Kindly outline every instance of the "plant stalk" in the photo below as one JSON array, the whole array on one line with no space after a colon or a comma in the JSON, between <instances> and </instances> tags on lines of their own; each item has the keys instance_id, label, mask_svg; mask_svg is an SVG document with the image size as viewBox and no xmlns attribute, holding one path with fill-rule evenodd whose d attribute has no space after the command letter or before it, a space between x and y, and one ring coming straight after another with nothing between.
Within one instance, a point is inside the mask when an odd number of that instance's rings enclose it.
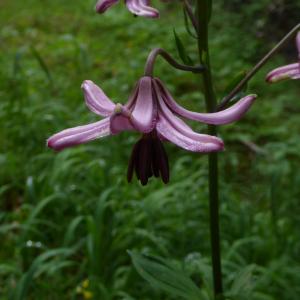
<instances>
[{"instance_id":1,"label":"plant stalk","mask_svg":"<svg viewBox=\"0 0 300 300\"><path fill-rule=\"evenodd\" d=\"M204 71L204 67L200 65L201 66L191 66L178 63L168 52L163 49L159 48L155 48L149 53L145 66L144 76L153 76L154 67L155 63L157 57L160 56L163 58L171 65L175 68L178 69L185 71L189 71L195 73L200 73Z\"/></svg>"},{"instance_id":2,"label":"plant stalk","mask_svg":"<svg viewBox=\"0 0 300 300\"><path fill-rule=\"evenodd\" d=\"M218 153L211 153L208 155L209 167L209 198L210 220L210 231L211 241L212 261L213 275L214 293L215 299L219 298L223 293L222 281L221 260L220 241L219 218L219 211L218 168ZM197 29L199 58L201 65L205 66L203 74L204 93L205 93L206 108L208 112L215 112L217 105L216 97L214 91L210 64L208 38L208 31L209 13L210 15L212 1L208 0L197 0L197 5L196 16L198 23ZM209 124L208 129L208 134L216 136L217 134L217 127Z\"/></svg>"},{"instance_id":3,"label":"plant stalk","mask_svg":"<svg viewBox=\"0 0 300 300\"><path fill-rule=\"evenodd\" d=\"M217 110L222 110L229 102L245 85L269 60L275 54L296 34L299 29L300 31L300 24L298 24L289 32L283 37L281 41L266 54L252 69L238 84L225 98L223 98L219 105L218 104Z\"/></svg>"}]
</instances>

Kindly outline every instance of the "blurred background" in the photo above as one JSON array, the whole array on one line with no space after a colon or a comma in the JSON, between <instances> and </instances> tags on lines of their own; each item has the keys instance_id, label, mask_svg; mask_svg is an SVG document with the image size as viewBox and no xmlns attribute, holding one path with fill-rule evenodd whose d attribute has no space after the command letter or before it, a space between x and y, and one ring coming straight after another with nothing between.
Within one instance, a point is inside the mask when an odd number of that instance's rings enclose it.
<instances>
[{"instance_id":1,"label":"blurred background","mask_svg":"<svg viewBox=\"0 0 300 300\"><path fill-rule=\"evenodd\" d=\"M161 46L179 59L174 41L173 28L186 45L192 59L197 62L196 41L186 33L180 2L166 4L155 1L154 6L160 10L161 18L156 20L133 17L121 2L101 16L94 13L95 0L27 0L22 1L0 0L0 233L0 299L101 299L146 300L179 299L153 288L135 271L127 250L154 254L165 258L187 274L205 291L206 299L211 299L211 279L210 246L208 221L207 156L185 152L172 145L166 145L171 167L171 182L166 186L154 179L144 188L135 180L130 185L126 181L127 162L133 145L138 138L137 134L125 134L55 153L45 146L46 139L57 131L97 120L97 116L89 112L84 103L80 86L83 80L90 79L99 85L111 99L124 103L138 79L143 73L143 66L150 49ZM257 102L243 120L220 128L220 135L225 141L226 151L220 154L221 236L224 282L229 299L280 300L300 300L300 209L299 205L300 187L300 120L299 81L289 81L270 86L263 81L266 73L275 67L296 61L297 55L294 40L249 83L248 92L260 95ZM211 25L210 39L213 73L219 100L225 94L229 84L239 72L248 70L288 31L299 22L300 5L298 0L262 0L258 1L216 0ZM199 91L199 76L172 70L163 60L159 59L154 73L163 80L176 99L185 107L204 112L204 97ZM205 132L206 126L192 123L196 130Z\"/></svg>"}]
</instances>

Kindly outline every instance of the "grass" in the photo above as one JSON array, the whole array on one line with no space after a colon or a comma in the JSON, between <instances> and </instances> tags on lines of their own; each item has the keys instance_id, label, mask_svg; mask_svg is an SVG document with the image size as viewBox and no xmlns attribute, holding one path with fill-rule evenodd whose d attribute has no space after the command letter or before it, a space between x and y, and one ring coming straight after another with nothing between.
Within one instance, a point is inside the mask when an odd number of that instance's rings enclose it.
<instances>
[{"instance_id":1,"label":"grass","mask_svg":"<svg viewBox=\"0 0 300 300\"><path fill-rule=\"evenodd\" d=\"M94 1L74 1L70 2L29 0L25 2L3 0L0 5L0 118L1 122L0 171L0 299L115 299L131 300L170 299L182 299L153 288L141 278L134 268L127 250L164 257L180 273L182 269L201 289L204 299L211 299L210 257L207 192L207 164L205 155L187 153L167 144L171 165L171 183L166 186L154 179L147 187L141 187L136 181L128 185L125 176L130 149L139 135L125 134L58 153L54 153L45 147L45 139L58 130L96 120L96 116L88 112L84 104L80 86L83 80L91 79L101 86L108 96L120 102L125 102L135 82L143 73L143 65L149 51L155 47L164 47L176 56L173 28L188 46L191 58L196 60L195 41L186 34L183 22L178 21L181 15L179 4L157 4L163 16L157 21L132 17L121 4L102 16L96 15L93 10ZM221 154L221 213L222 251L225 287L229 299L299 300L299 257L300 245L299 226L300 142L298 137L300 124L299 84L296 80L268 87L263 80L266 71L295 58L278 56L250 83L249 92L260 94L257 103L245 118L236 124L222 127L220 133L226 144L226 151ZM270 46L238 26L243 19L223 10L218 3L212 24L211 45L216 88L220 98L235 74L250 67L257 58L256 48L266 49ZM160 60L155 72L185 107L204 110L203 96L198 92L199 77L171 70L167 64ZM205 130L204 125L193 125L199 130Z\"/></svg>"}]
</instances>

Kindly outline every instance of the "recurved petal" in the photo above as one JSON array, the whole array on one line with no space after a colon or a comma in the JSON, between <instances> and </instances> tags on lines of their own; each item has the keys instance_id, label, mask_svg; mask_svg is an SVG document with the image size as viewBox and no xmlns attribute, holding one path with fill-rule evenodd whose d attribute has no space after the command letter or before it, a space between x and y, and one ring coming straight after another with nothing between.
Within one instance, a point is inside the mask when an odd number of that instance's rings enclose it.
<instances>
[{"instance_id":1,"label":"recurved petal","mask_svg":"<svg viewBox=\"0 0 300 300\"><path fill-rule=\"evenodd\" d=\"M100 121L86 125L76 127L67 129L60 132L50 137L47 141L47 146L57 151L63 150L64 149L70 147L88 142L97 138L101 138L110 135L109 122L109 117Z\"/></svg>"},{"instance_id":2,"label":"recurved petal","mask_svg":"<svg viewBox=\"0 0 300 300\"><path fill-rule=\"evenodd\" d=\"M224 149L221 143L216 143L214 136L209 142L209 136L204 136L195 132L194 131L193 137L191 134L187 134L179 131L174 127L170 123L162 114L159 114L159 117L156 128L160 135L161 135L166 139L176 145L186 150L194 152L200 152L204 153L220 151Z\"/></svg>"},{"instance_id":3,"label":"recurved petal","mask_svg":"<svg viewBox=\"0 0 300 300\"><path fill-rule=\"evenodd\" d=\"M145 133L152 131L155 125L157 117L157 107L155 98L155 94L153 93L152 84L152 78L147 76L140 78L138 92L136 97L135 104L132 111L130 120L133 125L137 131Z\"/></svg>"},{"instance_id":4,"label":"recurved petal","mask_svg":"<svg viewBox=\"0 0 300 300\"><path fill-rule=\"evenodd\" d=\"M95 7L97 12L99 13L103 13L109 8L113 5L115 4L120 0L99 0L96 5L96 7Z\"/></svg>"},{"instance_id":5,"label":"recurved petal","mask_svg":"<svg viewBox=\"0 0 300 300\"><path fill-rule=\"evenodd\" d=\"M158 135L184 149L189 151L198 152L203 152L203 153L219 151L223 150L224 146L223 141L217 137L204 134L200 134L195 132L185 123L180 119L173 115L165 103L161 99L161 95L158 94L159 108L159 115L157 124L156 128Z\"/></svg>"},{"instance_id":6,"label":"recurved petal","mask_svg":"<svg viewBox=\"0 0 300 300\"><path fill-rule=\"evenodd\" d=\"M149 1L147 0L125 0L126 5L129 11L136 15L141 16L152 18L158 18L159 16L159 12L154 8L149 6Z\"/></svg>"},{"instance_id":7,"label":"recurved petal","mask_svg":"<svg viewBox=\"0 0 300 300\"><path fill-rule=\"evenodd\" d=\"M228 124L238 120L247 112L253 103L257 96L255 95L249 95L241 99L235 104L229 108L219 112L213 113L199 113L188 110L181 106L173 99L171 95L158 78L156 78L155 81L157 88L157 93L161 95L162 102L165 102L173 112L179 115L188 119L202 122L208 124L219 125Z\"/></svg>"},{"instance_id":8,"label":"recurved petal","mask_svg":"<svg viewBox=\"0 0 300 300\"><path fill-rule=\"evenodd\" d=\"M161 94L157 93L158 100L159 104L159 117L163 116L169 123L169 124L182 134L193 139L200 139L198 140L202 142L213 143L211 142L218 144L222 149L224 146L223 142L220 138L213 136L205 134L200 134L195 132L182 120L173 114L172 112L163 100ZM157 91L158 86L155 83L155 90Z\"/></svg>"},{"instance_id":9,"label":"recurved petal","mask_svg":"<svg viewBox=\"0 0 300 300\"><path fill-rule=\"evenodd\" d=\"M91 81L87 80L83 82L82 86L81 86L84 92L84 95L86 104L90 110L99 115L104 116L109 116L113 111L115 107L115 105L105 94L98 86Z\"/></svg>"},{"instance_id":10,"label":"recurved petal","mask_svg":"<svg viewBox=\"0 0 300 300\"><path fill-rule=\"evenodd\" d=\"M272 83L278 82L287 79L299 79L300 75L300 62L296 63L295 63L283 66L275 69L268 73L266 77L266 81Z\"/></svg>"}]
</instances>

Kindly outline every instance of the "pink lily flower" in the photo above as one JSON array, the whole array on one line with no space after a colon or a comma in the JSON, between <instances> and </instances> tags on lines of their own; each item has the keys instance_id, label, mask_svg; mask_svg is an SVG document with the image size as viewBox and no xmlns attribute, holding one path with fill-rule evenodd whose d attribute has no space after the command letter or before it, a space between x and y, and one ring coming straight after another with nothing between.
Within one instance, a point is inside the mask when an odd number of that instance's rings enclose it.
<instances>
[{"instance_id":1,"label":"pink lily flower","mask_svg":"<svg viewBox=\"0 0 300 300\"><path fill-rule=\"evenodd\" d=\"M47 141L47 146L57 151L70 147L88 142L95 139L117 134L126 130L141 132L142 137L135 145L129 162L127 178L130 183L134 171L143 185L147 184L149 178L153 175L157 177L161 176L164 183L169 182L169 167L167 155L161 141L168 141L188 151L205 153L223 150L224 146L223 142L219 137L196 133L178 116L208 124L218 125L231 123L241 118L248 110L256 98L256 95L248 95L229 108L219 112L211 113L200 113L189 111L177 104L163 84L158 78L144 76L138 82L133 92L126 104L114 104L104 93L100 88L91 81L85 81L82 85L86 104L91 111L105 118L97 122L64 130L50 137Z\"/></svg>"},{"instance_id":2,"label":"pink lily flower","mask_svg":"<svg viewBox=\"0 0 300 300\"><path fill-rule=\"evenodd\" d=\"M277 68L270 72L266 77L266 81L272 83L281 81L287 79L300 79L300 33L299 31L296 37L296 44L298 51L298 62L283 66Z\"/></svg>"},{"instance_id":3,"label":"pink lily flower","mask_svg":"<svg viewBox=\"0 0 300 300\"><path fill-rule=\"evenodd\" d=\"M127 7L130 12L137 16L141 16L151 18L158 18L159 16L159 11L154 8L150 6L149 7L150 1L151 0L125 0L125 3ZM99 0L96 5L96 11L99 13L103 13L109 8L113 5L117 3L119 0Z\"/></svg>"}]
</instances>

